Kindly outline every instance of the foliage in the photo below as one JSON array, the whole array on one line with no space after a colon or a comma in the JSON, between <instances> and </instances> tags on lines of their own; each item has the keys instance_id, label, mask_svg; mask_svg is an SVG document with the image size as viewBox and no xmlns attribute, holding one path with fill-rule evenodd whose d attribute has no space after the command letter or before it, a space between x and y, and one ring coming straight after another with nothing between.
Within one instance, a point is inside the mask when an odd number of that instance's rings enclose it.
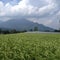
<instances>
[{"instance_id":1,"label":"foliage","mask_svg":"<svg viewBox=\"0 0 60 60\"><path fill-rule=\"evenodd\" d=\"M54 30L54 32L60 32L60 30Z\"/></svg>"},{"instance_id":2,"label":"foliage","mask_svg":"<svg viewBox=\"0 0 60 60\"><path fill-rule=\"evenodd\" d=\"M1 33L0 38L0 60L60 60L60 34L41 34L35 33L37 34L33 33L35 34L29 33L31 34L27 33L21 33L19 34L8 34L10 35L6 34L8 35L2 35Z\"/></svg>"},{"instance_id":3,"label":"foliage","mask_svg":"<svg viewBox=\"0 0 60 60\"><path fill-rule=\"evenodd\" d=\"M0 29L0 34L10 34L19 33L23 33L28 31L26 30L18 31L14 29L10 30L4 30Z\"/></svg>"},{"instance_id":4,"label":"foliage","mask_svg":"<svg viewBox=\"0 0 60 60\"><path fill-rule=\"evenodd\" d=\"M34 28L34 31L38 31L38 27L36 25Z\"/></svg>"}]
</instances>

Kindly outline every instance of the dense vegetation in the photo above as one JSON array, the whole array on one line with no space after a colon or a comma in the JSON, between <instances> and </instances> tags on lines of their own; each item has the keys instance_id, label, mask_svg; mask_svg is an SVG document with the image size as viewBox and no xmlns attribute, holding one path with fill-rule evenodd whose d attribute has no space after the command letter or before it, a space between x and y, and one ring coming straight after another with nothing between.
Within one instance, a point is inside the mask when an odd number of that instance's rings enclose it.
<instances>
[{"instance_id":1,"label":"dense vegetation","mask_svg":"<svg viewBox=\"0 0 60 60\"><path fill-rule=\"evenodd\" d=\"M0 60L60 60L60 34L41 34L35 33L37 34L33 33L35 34L29 33L31 34L27 33L21 33L19 34L11 34L7 35L9 34L5 35L0 35Z\"/></svg>"},{"instance_id":2,"label":"dense vegetation","mask_svg":"<svg viewBox=\"0 0 60 60\"><path fill-rule=\"evenodd\" d=\"M28 31L26 30L18 31L15 29L8 30L4 30L0 29L0 34L10 34L19 33L23 33Z\"/></svg>"},{"instance_id":3,"label":"dense vegetation","mask_svg":"<svg viewBox=\"0 0 60 60\"><path fill-rule=\"evenodd\" d=\"M34 29L30 29L28 30L26 29L22 30L10 29L11 30L7 29L5 30L0 28L0 34L10 34L19 33L23 33L29 31L38 31L38 27L35 26Z\"/></svg>"}]
</instances>

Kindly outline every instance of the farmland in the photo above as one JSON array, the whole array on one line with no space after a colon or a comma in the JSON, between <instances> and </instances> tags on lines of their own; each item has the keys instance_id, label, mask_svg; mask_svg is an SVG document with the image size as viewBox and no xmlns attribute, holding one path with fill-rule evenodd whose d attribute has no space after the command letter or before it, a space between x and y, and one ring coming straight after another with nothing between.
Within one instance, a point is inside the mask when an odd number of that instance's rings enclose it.
<instances>
[{"instance_id":1,"label":"farmland","mask_svg":"<svg viewBox=\"0 0 60 60\"><path fill-rule=\"evenodd\" d=\"M22 33L18 34L7 34L5 35L1 34L0 37L0 60L60 60L60 34L50 34L42 33L44 34L40 33Z\"/></svg>"}]
</instances>

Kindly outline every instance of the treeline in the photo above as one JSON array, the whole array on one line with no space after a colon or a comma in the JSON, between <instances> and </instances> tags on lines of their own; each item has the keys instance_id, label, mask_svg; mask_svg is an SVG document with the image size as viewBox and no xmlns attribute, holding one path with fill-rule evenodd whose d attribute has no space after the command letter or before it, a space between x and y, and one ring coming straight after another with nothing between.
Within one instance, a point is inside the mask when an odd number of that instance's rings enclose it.
<instances>
[{"instance_id":1,"label":"treeline","mask_svg":"<svg viewBox=\"0 0 60 60\"><path fill-rule=\"evenodd\" d=\"M16 29L8 30L1 30L0 28L0 34L12 34L17 33L21 33L28 32L26 30L20 31L14 30Z\"/></svg>"},{"instance_id":2,"label":"treeline","mask_svg":"<svg viewBox=\"0 0 60 60\"><path fill-rule=\"evenodd\" d=\"M38 31L38 27L34 27L34 29L25 30L17 31L16 29L8 30L2 30L0 27L0 34L10 34L19 33L23 33L29 31Z\"/></svg>"},{"instance_id":3,"label":"treeline","mask_svg":"<svg viewBox=\"0 0 60 60\"><path fill-rule=\"evenodd\" d=\"M54 30L54 32L60 32L60 30Z\"/></svg>"},{"instance_id":4,"label":"treeline","mask_svg":"<svg viewBox=\"0 0 60 60\"><path fill-rule=\"evenodd\" d=\"M22 33L30 31L30 32L35 31L39 31L38 27L34 27L34 29L25 30L19 31L15 30L17 29L7 30L2 30L0 27L0 34L11 34L18 33ZM48 30L43 31L46 32L60 32L60 30L56 30L52 31Z\"/></svg>"}]
</instances>

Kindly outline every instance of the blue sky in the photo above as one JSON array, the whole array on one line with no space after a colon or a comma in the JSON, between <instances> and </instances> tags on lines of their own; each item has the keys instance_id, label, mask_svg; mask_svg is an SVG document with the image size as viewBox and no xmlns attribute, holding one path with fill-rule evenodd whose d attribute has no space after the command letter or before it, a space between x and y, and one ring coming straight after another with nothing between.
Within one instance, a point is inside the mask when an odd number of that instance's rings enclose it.
<instances>
[{"instance_id":1,"label":"blue sky","mask_svg":"<svg viewBox=\"0 0 60 60\"><path fill-rule=\"evenodd\" d=\"M45 25L53 28L57 28L58 30L59 26L60 14L60 0L0 0L0 21L7 21L7 20L19 18L20 20L20 18L24 18L31 21L36 22L40 24L44 24Z\"/></svg>"},{"instance_id":2,"label":"blue sky","mask_svg":"<svg viewBox=\"0 0 60 60\"><path fill-rule=\"evenodd\" d=\"M8 3L12 4L13 5L17 4L20 0L4 0L0 0L1 1L5 4Z\"/></svg>"}]
</instances>

